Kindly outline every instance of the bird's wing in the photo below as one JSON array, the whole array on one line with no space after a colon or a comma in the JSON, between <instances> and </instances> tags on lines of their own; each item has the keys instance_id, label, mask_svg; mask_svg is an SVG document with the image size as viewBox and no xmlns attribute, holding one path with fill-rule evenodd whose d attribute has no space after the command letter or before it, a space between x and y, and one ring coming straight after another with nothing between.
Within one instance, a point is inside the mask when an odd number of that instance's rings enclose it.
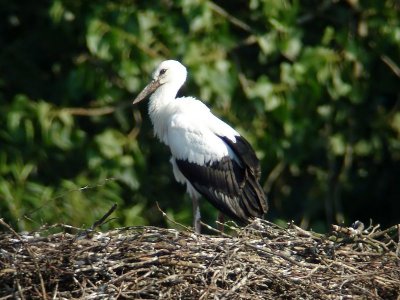
<instances>
[{"instance_id":1,"label":"bird's wing","mask_svg":"<svg viewBox=\"0 0 400 300\"><path fill-rule=\"evenodd\" d=\"M193 124L196 120L200 120L194 125L194 129L207 128L221 139L228 145L230 150L238 157L240 157L239 164L244 164L254 175L259 181L261 174L261 169L259 161L253 149L246 139L240 135L237 131L211 113L210 109L202 102L192 97L178 98L185 102L185 105L179 105L179 108L183 110L185 116L191 115L190 120ZM186 120L184 125L190 126ZM203 130L204 134L208 132Z\"/></svg>"},{"instance_id":2,"label":"bird's wing","mask_svg":"<svg viewBox=\"0 0 400 300\"><path fill-rule=\"evenodd\" d=\"M227 144L246 166L253 174L259 181L261 174L261 169L259 161L252 147L247 140L243 137L231 127L213 115L208 123L208 127Z\"/></svg>"},{"instance_id":3,"label":"bird's wing","mask_svg":"<svg viewBox=\"0 0 400 300\"><path fill-rule=\"evenodd\" d=\"M199 116L180 113L176 113L171 118L168 129L168 144L171 150L172 154L175 158L188 160L189 162L201 165L205 164L211 161L215 161L225 156L229 155L229 149L226 144L205 125L206 119L204 122L199 120Z\"/></svg>"},{"instance_id":4,"label":"bird's wing","mask_svg":"<svg viewBox=\"0 0 400 300\"><path fill-rule=\"evenodd\" d=\"M261 217L266 211L266 201L265 196L254 175L241 163L237 155L225 141L208 127L212 120L204 120L205 115L199 117L199 115L181 114L178 113L171 117L170 125L168 129L168 141L172 154L175 158L178 168L199 193L206 197L213 205L227 215L237 220L246 221L252 217Z\"/></svg>"}]
</instances>

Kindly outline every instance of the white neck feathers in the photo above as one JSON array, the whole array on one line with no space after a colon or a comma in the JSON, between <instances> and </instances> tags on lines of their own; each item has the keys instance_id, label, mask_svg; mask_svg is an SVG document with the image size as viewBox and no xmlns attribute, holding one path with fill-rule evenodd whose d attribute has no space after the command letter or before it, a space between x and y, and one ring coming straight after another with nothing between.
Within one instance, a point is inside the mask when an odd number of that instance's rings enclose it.
<instances>
[{"instance_id":1,"label":"white neck feathers","mask_svg":"<svg viewBox=\"0 0 400 300\"><path fill-rule=\"evenodd\" d=\"M149 105L149 114L154 127L154 132L157 137L163 142L168 145L165 131L167 127L167 123L169 120L169 114L168 105L175 100L176 95L181 85L175 85L171 83L166 84L162 85L154 92L150 98Z\"/></svg>"}]
</instances>

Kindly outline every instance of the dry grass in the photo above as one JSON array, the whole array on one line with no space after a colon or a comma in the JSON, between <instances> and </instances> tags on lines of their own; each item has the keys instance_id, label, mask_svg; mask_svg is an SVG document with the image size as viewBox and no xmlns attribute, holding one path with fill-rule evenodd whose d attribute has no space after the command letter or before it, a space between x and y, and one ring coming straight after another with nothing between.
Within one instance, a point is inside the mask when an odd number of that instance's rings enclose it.
<instances>
[{"instance_id":1,"label":"dry grass","mask_svg":"<svg viewBox=\"0 0 400 300\"><path fill-rule=\"evenodd\" d=\"M197 235L190 231L148 227L136 227L116 229L106 232L84 231L64 225L55 225L33 233L17 233L0 219L0 223L7 228L7 232L0 234L0 299L26 299L30 298L59 299L83 298L90 299L242 299L400 299L400 251L399 241L400 227L397 225L383 231L376 227L354 229L335 226L329 235L319 235L299 228L292 223L285 229L269 222L258 220L243 229L233 229L233 235Z\"/></svg>"}]
</instances>

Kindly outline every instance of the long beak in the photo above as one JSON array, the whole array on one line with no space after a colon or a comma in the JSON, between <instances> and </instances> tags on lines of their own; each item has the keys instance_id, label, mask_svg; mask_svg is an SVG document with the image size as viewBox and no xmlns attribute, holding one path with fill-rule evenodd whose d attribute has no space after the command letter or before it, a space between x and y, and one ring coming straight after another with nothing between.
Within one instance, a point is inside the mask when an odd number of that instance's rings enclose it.
<instances>
[{"instance_id":1,"label":"long beak","mask_svg":"<svg viewBox=\"0 0 400 300\"><path fill-rule=\"evenodd\" d=\"M161 84L158 80L152 80L140 93L135 99L133 102L133 106L134 105L138 103L144 99L156 90Z\"/></svg>"}]
</instances>

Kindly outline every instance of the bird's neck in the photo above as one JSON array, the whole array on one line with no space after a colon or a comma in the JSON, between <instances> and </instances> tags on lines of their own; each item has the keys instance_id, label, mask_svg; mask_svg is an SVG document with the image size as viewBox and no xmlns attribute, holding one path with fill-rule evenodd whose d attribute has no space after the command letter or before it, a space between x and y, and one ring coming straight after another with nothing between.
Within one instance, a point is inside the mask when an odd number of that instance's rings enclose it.
<instances>
[{"instance_id":1,"label":"bird's neck","mask_svg":"<svg viewBox=\"0 0 400 300\"><path fill-rule=\"evenodd\" d=\"M151 95L149 103L149 114L154 127L154 132L157 137L163 142L167 144L166 133L167 125L168 125L170 110L169 112L168 106L171 102L175 100L176 95L180 87L166 84L161 86Z\"/></svg>"},{"instance_id":2,"label":"bird's neck","mask_svg":"<svg viewBox=\"0 0 400 300\"><path fill-rule=\"evenodd\" d=\"M176 86L169 84L164 84L157 88L150 98L150 108L157 110L157 109L161 109L166 105L175 99L177 93L180 87L181 86Z\"/></svg>"}]
</instances>

